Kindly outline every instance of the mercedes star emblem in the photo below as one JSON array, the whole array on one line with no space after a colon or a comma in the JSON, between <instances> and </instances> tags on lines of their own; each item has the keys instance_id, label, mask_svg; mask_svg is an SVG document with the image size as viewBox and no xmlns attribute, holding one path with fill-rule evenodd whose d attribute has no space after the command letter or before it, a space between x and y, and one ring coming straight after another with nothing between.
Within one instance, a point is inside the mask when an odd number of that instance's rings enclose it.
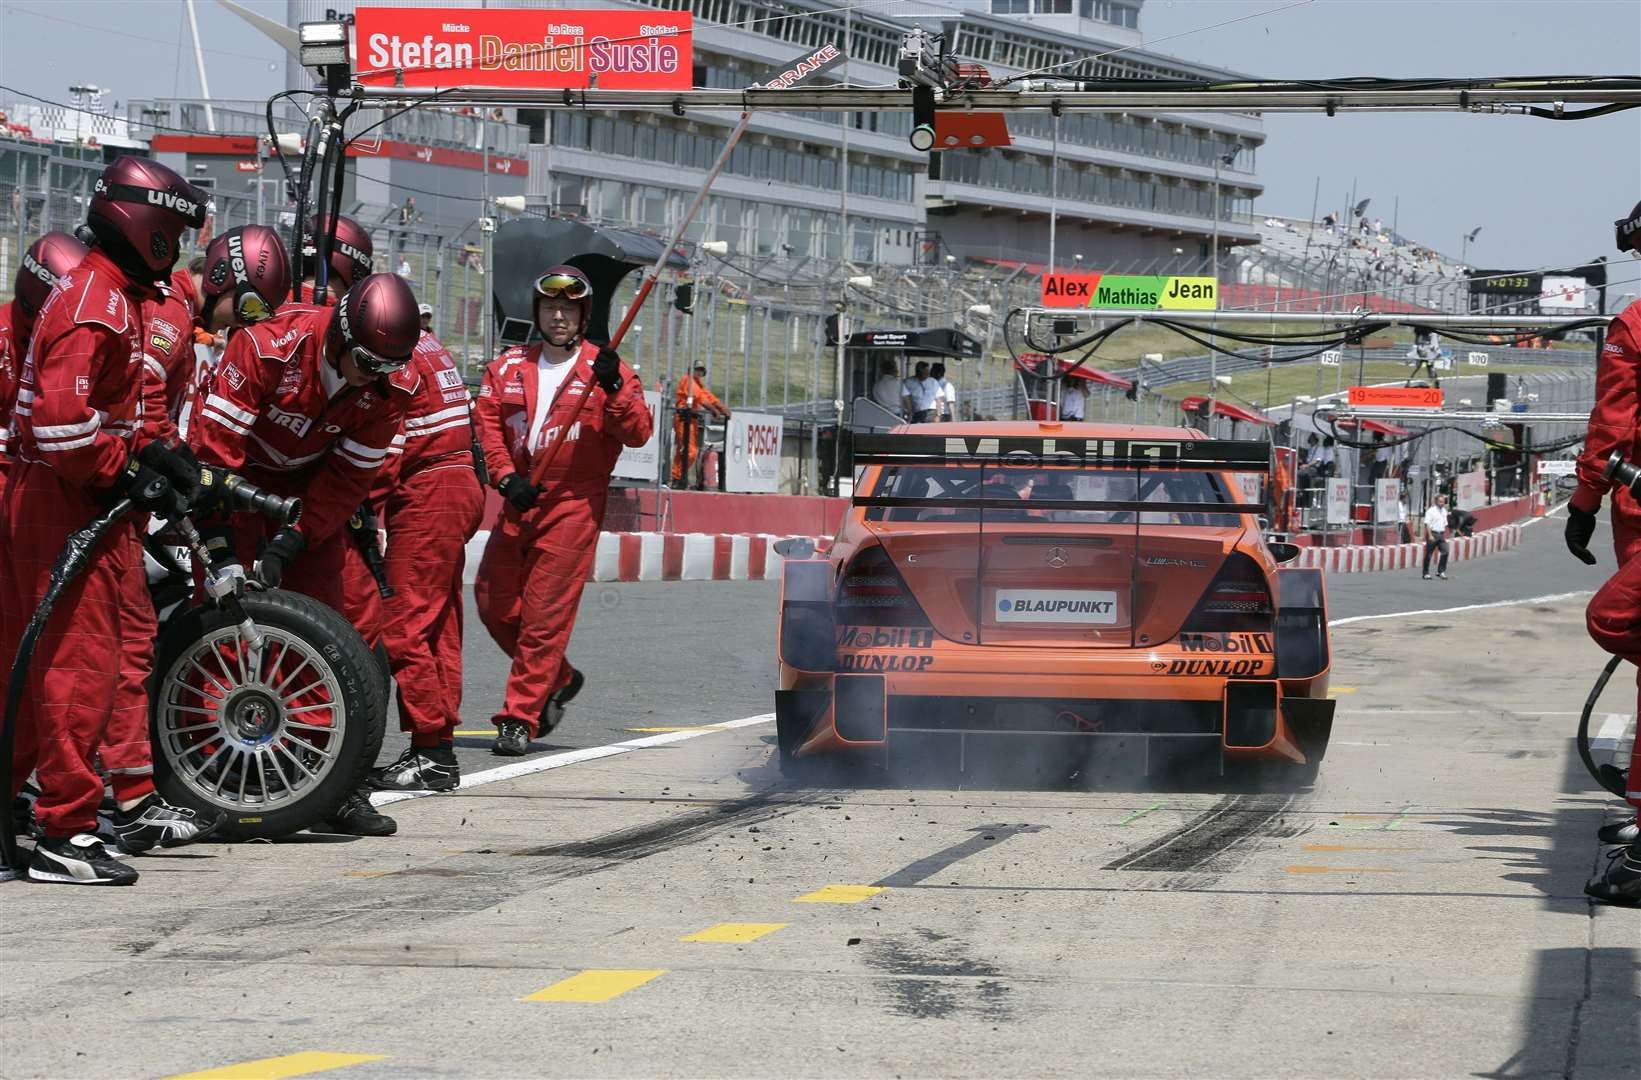
<instances>
[{"instance_id":1,"label":"mercedes star emblem","mask_svg":"<svg viewBox=\"0 0 1641 1080\"><path fill-rule=\"evenodd\" d=\"M1057 568L1064 567L1069 561L1068 552L1062 547L1053 547L1046 552L1045 561L1050 567Z\"/></svg>"}]
</instances>

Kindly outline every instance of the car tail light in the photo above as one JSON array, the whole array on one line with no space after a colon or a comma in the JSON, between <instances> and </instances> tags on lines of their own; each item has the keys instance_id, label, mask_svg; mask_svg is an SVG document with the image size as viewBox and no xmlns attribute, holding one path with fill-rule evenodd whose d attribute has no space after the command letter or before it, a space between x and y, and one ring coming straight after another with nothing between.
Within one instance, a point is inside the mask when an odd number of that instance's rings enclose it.
<instances>
[{"instance_id":1,"label":"car tail light","mask_svg":"<svg viewBox=\"0 0 1641 1080\"><path fill-rule=\"evenodd\" d=\"M1274 613L1269 585L1264 572L1257 562L1243 553L1235 552L1229 557L1206 591L1182 629L1188 632L1269 632L1273 629Z\"/></svg>"},{"instance_id":2,"label":"car tail light","mask_svg":"<svg viewBox=\"0 0 1641 1080\"><path fill-rule=\"evenodd\" d=\"M844 572L838 591L836 620L839 624L862 625L929 626L928 620L884 549L874 545L859 552L850 562Z\"/></svg>"}]
</instances>

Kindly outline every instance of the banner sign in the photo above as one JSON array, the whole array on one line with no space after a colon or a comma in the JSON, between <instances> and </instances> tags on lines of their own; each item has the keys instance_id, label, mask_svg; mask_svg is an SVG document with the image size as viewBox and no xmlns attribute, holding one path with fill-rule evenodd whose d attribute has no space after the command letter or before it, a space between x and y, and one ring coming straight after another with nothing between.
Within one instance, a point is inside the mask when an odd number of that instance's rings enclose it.
<instances>
[{"instance_id":1,"label":"banner sign","mask_svg":"<svg viewBox=\"0 0 1641 1080\"><path fill-rule=\"evenodd\" d=\"M1042 304L1046 307L1085 307L1142 310L1217 310L1217 289L1214 277L1119 275L1101 273L1081 274L1045 274L1042 280Z\"/></svg>"},{"instance_id":2,"label":"banner sign","mask_svg":"<svg viewBox=\"0 0 1641 1080\"><path fill-rule=\"evenodd\" d=\"M1455 504L1458 509L1469 511L1485 505L1486 478L1482 470L1478 469L1467 473L1460 474L1455 477Z\"/></svg>"},{"instance_id":3,"label":"banner sign","mask_svg":"<svg viewBox=\"0 0 1641 1080\"><path fill-rule=\"evenodd\" d=\"M763 415L737 411L728 418L726 433L725 490L731 492L778 492L779 486L783 417L774 415Z\"/></svg>"},{"instance_id":4,"label":"banner sign","mask_svg":"<svg viewBox=\"0 0 1641 1080\"><path fill-rule=\"evenodd\" d=\"M354 41L356 81L366 86L465 87L584 89L596 79L599 89L688 90L692 83L692 14L679 11L364 7L357 10Z\"/></svg>"},{"instance_id":5,"label":"banner sign","mask_svg":"<svg viewBox=\"0 0 1641 1080\"><path fill-rule=\"evenodd\" d=\"M1570 459L1540 459L1537 463L1536 471L1539 476L1575 476L1577 461Z\"/></svg>"},{"instance_id":6,"label":"banner sign","mask_svg":"<svg viewBox=\"0 0 1641 1080\"><path fill-rule=\"evenodd\" d=\"M1352 386L1347 390L1347 404L1357 407L1386 407L1440 409L1444 406L1444 393L1439 387L1370 387Z\"/></svg>"},{"instance_id":7,"label":"banner sign","mask_svg":"<svg viewBox=\"0 0 1641 1080\"><path fill-rule=\"evenodd\" d=\"M810 82L817 76L845 62L847 57L835 44L829 43L814 51L796 58L764 80L760 85L767 89L786 89Z\"/></svg>"},{"instance_id":8,"label":"banner sign","mask_svg":"<svg viewBox=\"0 0 1641 1080\"><path fill-rule=\"evenodd\" d=\"M1326 523L1330 525L1342 525L1349 524L1351 519L1351 481L1344 477L1331 477L1326 480Z\"/></svg>"},{"instance_id":9,"label":"banner sign","mask_svg":"<svg viewBox=\"0 0 1641 1080\"><path fill-rule=\"evenodd\" d=\"M1564 276L1546 276L1542 280L1542 292L1539 299L1541 311L1584 311L1587 306L1586 288L1588 283L1584 278Z\"/></svg>"},{"instance_id":10,"label":"banner sign","mask_svg":"<svg viewBox=\"0 0 1641 1080\"><path fill-rule=\"evenodd\" d=\"M1385 525L1398 523L1401 519L1400 501L1401 491L1401 481L1397 478L1381 478L1375 482L1375 519L1377 524Z\"/></svg>"},{"instance_id":11,"label":"banner sign","mask_svg":"<svg viewBox=\"0 0 1641 1080\"><path fill-rule=\"evenodd\" d=\"M612 472L613 477L653 482L659 478L660 462L659 442L661 425L655 424L650 437L641 447L627 447L622 450ZM645 391L643 397L652 417L660 416L661 394L655 391Z\"/></svg>"}]
</instances>

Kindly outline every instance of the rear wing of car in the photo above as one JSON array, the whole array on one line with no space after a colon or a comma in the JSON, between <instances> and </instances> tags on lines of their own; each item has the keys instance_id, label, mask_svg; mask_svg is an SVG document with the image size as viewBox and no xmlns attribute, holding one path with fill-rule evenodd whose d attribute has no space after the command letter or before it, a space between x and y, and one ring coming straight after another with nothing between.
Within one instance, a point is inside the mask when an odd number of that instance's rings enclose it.
<instances>
[{"instance_id":1,"label":"rear wing of car","mask_svg":"<svg viewBox=\"0 0 1641 1080\"><path fill-rule=\"evenodd\" d=\"M854 439L853 460L856 467L874 465L893 467L988 466L1003 468L1046 468L1065 467L1117 472L1224 472L1270 474L1274 469L1272 444L1264 441L1179 438L1120 439L1043 436L952 436L921 434L859 434ZM864 507L965 508L983 510L1018 510L1023 506L1019 498L977 497L920 497L856 495L852 505ZM1141 500L1052 499L1032 498L1030 508L1047 511L1154 511L1160 504ZM1165 509L1183 513L1264 513L1263 503L1195 502L1168 502Z\"/></svg>"}]
</instances>

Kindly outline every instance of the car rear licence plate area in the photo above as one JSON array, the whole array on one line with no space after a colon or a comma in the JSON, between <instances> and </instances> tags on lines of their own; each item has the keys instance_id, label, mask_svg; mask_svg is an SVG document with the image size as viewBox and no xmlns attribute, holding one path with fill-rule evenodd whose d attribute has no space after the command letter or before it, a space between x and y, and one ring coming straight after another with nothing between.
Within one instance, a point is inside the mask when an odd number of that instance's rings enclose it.
<instances>
[{"instance_id":1,"label":"car rear licence plate area","mask_svg":"<svg viewBox=\"0 0 1641 1080\"><path fill-rule=\"evenodd\" d=\"M889 701L888 724L891 734L906 731L1071 735L1117 735L1220 736L1223 727L1221 701L1155 701L1118 699L985 699L895 695Z\"/></svg>"}]
</instances>

